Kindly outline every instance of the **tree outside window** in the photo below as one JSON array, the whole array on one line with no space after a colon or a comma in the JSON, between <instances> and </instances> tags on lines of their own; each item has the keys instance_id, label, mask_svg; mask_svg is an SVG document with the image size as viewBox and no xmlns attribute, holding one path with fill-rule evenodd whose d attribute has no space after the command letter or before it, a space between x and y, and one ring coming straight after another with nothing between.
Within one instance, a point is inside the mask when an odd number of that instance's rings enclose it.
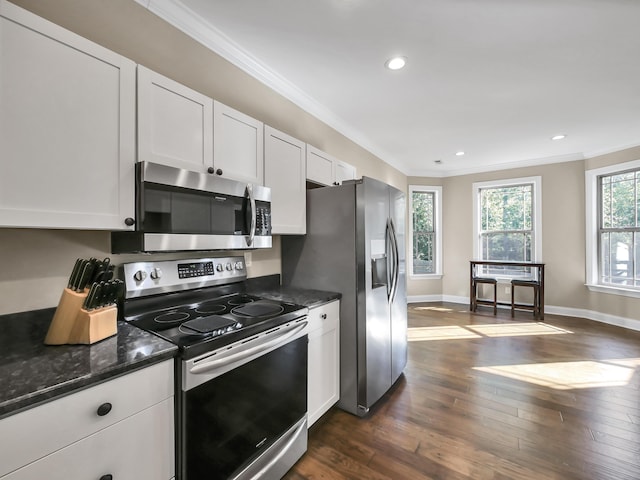
<instances>
[{"instance_id":1,"label":"tree outside window","mask_svg":"<svg viewBox=\"0 0 640 480\"><path fill-rule=\"evenodd\" d=\"M599 274L601 283L618 286L629 287L640 287L640 170L636 170L609 175L599 176L599 230L598 234L599 248Z\"/></svg>"},{"instance_id":2,"label":"tree outside window","mask_svg":"<svg viewBox=\"0 0 640 480\"><path fill-rule=\"evenodd\" d=\"M539 245L537 245L539 234L539 198L540 180L538 176L522 179L480 183L474 184L477 202L476 207L476 259L487 260L528 262L539 260ZM483 266L482 274L510 277L528 277L532 275L530 267L498 266Z\"/></svg>"},{"instance_id":3,"label":"tree outside window","mask_svg":"<svg viewBox=\"0 0 640 480\"><path fill-rule=\"evenodd\" d=\"M435 273L435 220L434 216L435 198L435 192L415 191L412 193L413 215L413 272L415 275Z\"/></svg>"},{"instance_id":4,"label":"tree outside window","mask_svg":"<svg viewBox=\"0 0 640 480\"><path fill-rule=\"evenodd\" d=\"M409 188L411 250L410 275L418 277L431 278L436 275L441 275L441 229L440 225L441 213L441 207L440 202L442 187L436 186L431 187L412 185Z\"/></svg>"}]
</instances>

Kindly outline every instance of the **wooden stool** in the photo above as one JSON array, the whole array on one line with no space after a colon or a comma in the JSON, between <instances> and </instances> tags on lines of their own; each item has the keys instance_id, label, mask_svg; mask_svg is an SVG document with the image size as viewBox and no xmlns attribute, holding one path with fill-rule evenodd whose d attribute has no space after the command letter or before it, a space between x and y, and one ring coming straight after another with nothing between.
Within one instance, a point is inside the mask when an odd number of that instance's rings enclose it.
<instances>
[{"instance_id":1,"label":"wooden stool","mask_svg":"<svg viewBox=\"0 0 640 480\"><path fill-rule=\"evenodd\" d=\"M473 277L472 282L472 311L476 312L478 304L483 305L489 305L493 306L494 315L497 315L497 279L488 277ZM478 284L483 284L481 283L493 285L493 300L483 299L477 299L477 290Z\"/></svg>"},{"instance_id":2,"label":"wooden stool","mask_svg":"<svg viewBox=\"0 0 640 480\"><path fill-rule=\"evenodd\" d=\"M523 280L513 279L511 282L511 316L514 317L514 309L531 310L533 313L534 318L539 318L541 313L540 308L540 282L533 280ZM515 304L515 286L529 287L533 288L533 304Z\"/></svg>"}]
</instances>

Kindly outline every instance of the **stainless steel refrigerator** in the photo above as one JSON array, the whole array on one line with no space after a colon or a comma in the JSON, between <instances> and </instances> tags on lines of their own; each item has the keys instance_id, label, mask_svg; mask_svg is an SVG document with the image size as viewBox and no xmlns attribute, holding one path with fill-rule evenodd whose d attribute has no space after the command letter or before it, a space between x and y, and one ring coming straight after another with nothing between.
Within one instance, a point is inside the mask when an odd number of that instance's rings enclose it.
<instances>
[{"instance_id":1,"label":"stainless steel refrigerator","mask_svg":"<svg viewBox=\"0 0 640 480\"><path fill-rule=\"evenodd\" d=\"M340 399L337 406L359 416L365 415L401 375L407 360L407 323L405 243L405 196L403 192L374 179L364 178L337 186L307 190L307 234L303 236L282 236L282 276L284 285L341 292L342 296L340 307Z\"/></svg>"}]
</instances>

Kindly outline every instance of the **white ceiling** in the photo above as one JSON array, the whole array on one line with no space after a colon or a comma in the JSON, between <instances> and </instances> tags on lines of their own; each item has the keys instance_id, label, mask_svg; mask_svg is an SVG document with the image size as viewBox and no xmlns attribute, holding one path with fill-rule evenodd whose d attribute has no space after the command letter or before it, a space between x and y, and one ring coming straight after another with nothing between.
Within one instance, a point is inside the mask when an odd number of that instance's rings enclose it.
<instances>
[{"instance_id":1,"label":"white ceiling","mask_svg":"<svg viewBox=\"0 0 640 480\"><path fill-rule=\"evenodd\" d=\"M136 0L398 169L409 175L441 176L584 158L640 144L640 0ZM409 62L403 70L392 72L383 65L393 55L405 55ZM549 138L562 132L568 137L556 142ZM462 149L464 156L454 155Z\"/></svg>"}]
</instances>

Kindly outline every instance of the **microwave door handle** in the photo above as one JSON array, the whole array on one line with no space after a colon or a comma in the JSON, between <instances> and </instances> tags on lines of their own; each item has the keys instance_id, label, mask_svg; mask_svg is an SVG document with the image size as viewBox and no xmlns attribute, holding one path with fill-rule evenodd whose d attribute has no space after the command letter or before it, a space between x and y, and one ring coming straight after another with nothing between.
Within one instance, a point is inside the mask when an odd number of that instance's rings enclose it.
<instances>
[{"instance_id":1,"label":"microwave door handle","mask_svg":"<svg viewBox=\"0 0 640 480\"><path fill-rule=\"evenodd\" d=\"M246 238L247 246L252 246L254 239L255 235L257 215L256 208L256 204L255 199L253 193L253 188L252 184L247 184L246 191L246 195L249 199L251 212L251 218L249 234Z\"/></svg>"}]
</instances>

